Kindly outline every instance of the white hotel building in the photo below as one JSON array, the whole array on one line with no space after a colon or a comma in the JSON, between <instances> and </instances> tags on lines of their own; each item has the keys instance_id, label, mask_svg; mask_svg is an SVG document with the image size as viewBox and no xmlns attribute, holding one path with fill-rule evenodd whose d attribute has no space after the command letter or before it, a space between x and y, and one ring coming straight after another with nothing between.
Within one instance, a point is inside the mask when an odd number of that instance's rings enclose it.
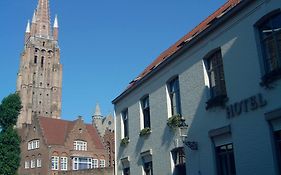
<instances>
[{"instance_id":1,"label":"white hotel building","mask_svg":"<svg viewBox=\"0 0 281 175\"><path fill-rule=\"evenodd\" d=\"M126 90L113 100L116 118L116 171L118 175L153 175L183 175L274 175L281 174L281 0L229 0L225 4L177 42L165 51L134 80ZM184 129L183 120L188 125L186 133L180 133L178 128ZM179 123L178 116L182 117Z\"/></svg>"}]
</instances>

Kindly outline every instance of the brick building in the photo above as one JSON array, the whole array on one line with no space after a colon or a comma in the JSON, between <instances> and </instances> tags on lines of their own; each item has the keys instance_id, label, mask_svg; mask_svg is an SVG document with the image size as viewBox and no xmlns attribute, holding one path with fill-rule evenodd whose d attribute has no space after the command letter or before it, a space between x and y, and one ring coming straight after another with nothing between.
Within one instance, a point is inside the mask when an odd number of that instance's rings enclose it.
<instances>
[{"instance_id":1,"label":"brick building","mask_svg":"<svg viewBox=\"0 0 281 175\"><path fill-rule=\"evenodd\" d=\"M24 125L22 129L19 130L22 139L21 148L21 165L19 170L19 174L27 175L38 174L56 174L61 171L76 170L80 170L105 167L108 161L108 156L102 142L102 138L98 135L96 128L89 124L84 123L81 117L73 121L69 121L44 117L35 117L31 124Z\"/></svg>"}]
</instances>

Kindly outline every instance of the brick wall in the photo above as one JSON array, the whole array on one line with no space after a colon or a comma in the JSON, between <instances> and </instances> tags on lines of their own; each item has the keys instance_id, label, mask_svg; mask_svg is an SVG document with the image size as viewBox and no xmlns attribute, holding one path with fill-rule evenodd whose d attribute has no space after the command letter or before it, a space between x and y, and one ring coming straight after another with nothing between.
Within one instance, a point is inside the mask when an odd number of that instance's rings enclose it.
<instances>
[{"instance_id":1,"label":"brick wall","mask_svg":"<svg viewBox=\"0 0 281 175\"><path fill-rule=\"evenodd\" d=\"M114 173L114 169L112 168L99 168L97 169L84 170L74 171L63 171L58 173L58 175L94 175L92 174L99 175L113 175Z\"/></svg>"}]
</instances>

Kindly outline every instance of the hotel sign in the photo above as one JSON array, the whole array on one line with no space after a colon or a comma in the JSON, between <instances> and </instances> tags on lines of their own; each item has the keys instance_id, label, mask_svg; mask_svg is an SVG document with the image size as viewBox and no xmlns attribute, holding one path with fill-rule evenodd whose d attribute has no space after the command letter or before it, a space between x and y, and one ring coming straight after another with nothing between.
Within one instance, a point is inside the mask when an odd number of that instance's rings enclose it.
<instances>
[{"instance_id":1,"label":"hotel sign","mask_svg":"<svg viewBox=\"0 0 281 175\"><path fill-rule=\"evenodd\" d=\"M240 101L226 106L227 119L228 118L232 118L241 115L242 113L246 113L252 111L254 111L267 105L267 101L263 98L262 94L259 93L259 94L252 96L248 98L244 99Z\"/></svg>"}]
</instances>

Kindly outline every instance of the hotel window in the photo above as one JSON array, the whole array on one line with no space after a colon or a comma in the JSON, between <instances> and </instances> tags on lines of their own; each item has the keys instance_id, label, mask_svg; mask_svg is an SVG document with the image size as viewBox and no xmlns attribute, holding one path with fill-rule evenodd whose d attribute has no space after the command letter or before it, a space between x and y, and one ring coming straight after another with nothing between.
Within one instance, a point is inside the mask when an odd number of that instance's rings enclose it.
<instances>
[{"instance_id":1,"label":"hotel window","mask_svg":"<svg viewBox=\"0 0 281 175\"><path fill-rule=\"evenodd\" d=\"M176 148L171 151L174 165L175 166L174 170L173 175L177 175L186 174L185 160L185 156L184 149L183 147L179 147L177 148Z\"/></svg>"},{"instance_id":2,"label":"hotel window","mask_svg":"<svg viewBox=\"0 0 281 175\"><path fill-rule=\"evenodd\" d=\"M146 162L143 164L143 168L145 175L153 175L153 168L152 161L148 161L150 162Z\"/></svg>"},{"instance_id":3,"label":"hotel window","mask_svg":"<svg viewBox=\"0 0 281 175\"><path fill-rule=\"evenodd\" d=\"M262 78L263 84L267 84L281 77L281 14L280 10L276 10L267 15L257 22L256 26L257 26L259 32L262 50L263 59L264 71L264 75Z\"/></svg>"},{"instance_id":4,"label":"hotel window","mask_svg":"<svg viewBox=\"0 0 281 175\"><path fill-rule=\"evenodd\" d=\"M74 157L73 160L73 170L77 170L90 169L92 168L92 158L82 157Z\"/></svg>"},{"instance_id":5,"label":"hotel window","mask_svg":"<svg viewBox=\"0 0 281 175\"><path fill-rule=\"evenodd\" d=\"M87 142L79 140L75 140L77 141L74 141L74 150L85 151L87 151Z\"/></svg>"},{"instance_id":6,"label":"hotel window","mask_svg":"<svg viewBox=\"0 0 281 175\"><path fill-rule=\"evenodd\" d=\"M57 156L52 156L51 160L52 166L52 170L58 170L59 168L59 157Z\"/></svg>"},{"instance_id":7,"label":"hotel window","mask_svg":"<svg viewBox=\"0 0 281 175\"><path fill-rule=\"evenodd\" d=\"M98 159L93 159L92 161L92 165L93 167L91 168L98 168Z\"/></svg>"},{"instance_id":8,"label":"hotel window","mask_svg":"<svg viewBox=\"0 0 281 175\"><path fill-rule=\"evenodd\" d=\"M128 139L129 137L128 122L128 109L124 109L126 110L123 110L121 116L122 114L123 128L123 138L127 137Z\"/></svg>"},{"instance_id":9,"label":"hotel window","mask_svg":"<svg viewBox=\"0 0 281 175\"><path fill-rule=\"evenodd\" d=\"M151 128L150 119L150 111L149 100L149 96L145 96L145 97L141 99L142 114L143 116L143 128Z\"/></svg>"},{"instance_id":10,"label":"hotel window","mask_svg":"<svg viewBox=\"0 0 281 175\"><path fill-rule=\"evenodd\" d=\"M222 56L221 51L220 49L215 49L209 54L205 57L206 68L207 70L209 82L210 96L210 98L207 103L207 109L214 106L223 106L227 99L227 95L225 82L223 64Z\"/></svg>"},{"instance_id":11,"label":"hotel window","mask_svg":"<svg viewBox=\"0 0 281 175\"><path fill-rule=\"evenodd\" d=\"M105 160L104 159L100 159L100 168L104 168L105 166Z\"/></svg>"},{"instance_id":12,"label":"hotel window","mask_svg":"<svg viewBox=\"0 0 281 175\"><path fill-rule=\"evenodd\" d=\"M177 114L181 115L181 109L180 98L180 94L179 81L178 77L175 78L169 81L167 85L168 85L168 90L170 101L171 112L172 116Z\"/></svg>"},{"instance_id":13,"label":"hotel window","mask_svg":"<svg viewBox=\"0 0 281 175\"><path fill-rule=\"evenodd\" d=\"M67 163L68 158L66 157L61 157L60 160L60 166L61 170L65 170L63 171L67 170L67 165L68 161Z\"/></svg>"},{"instance_id":14,"label":"hotel window","mask_svg":"<svg viewBox=\"0 0 281 175\"><path fill-rule=\"evenodd\" d=\"M127 167L123 169L123 175L130 175L130 167Z\"/></svg>"},{"instance_id":15,"label":"hotel window","mask_svg":"<svg viewBox=\"0 0 281 175\"><path fill-rule=\"evenodd\" d=\"M279 131L275 131L274 134L274 138L276 146L276 153L278 162L277 163L280 175L281 173L281 130L277 130Z\"/></svg>"},{"instance_id":16,"label":"hotel window","mask_svg":"<svg viewBox=\"0 0 281 175\"><path fill-rule=\"evenodd\" d=\"M230 144L227 144L219 146L216 147L216 151L217 167L217 171L218 175L234 175L236 174L235 163L233 148L233 144L232 143L228 143Z\"/></svg>"}]
</instances>

